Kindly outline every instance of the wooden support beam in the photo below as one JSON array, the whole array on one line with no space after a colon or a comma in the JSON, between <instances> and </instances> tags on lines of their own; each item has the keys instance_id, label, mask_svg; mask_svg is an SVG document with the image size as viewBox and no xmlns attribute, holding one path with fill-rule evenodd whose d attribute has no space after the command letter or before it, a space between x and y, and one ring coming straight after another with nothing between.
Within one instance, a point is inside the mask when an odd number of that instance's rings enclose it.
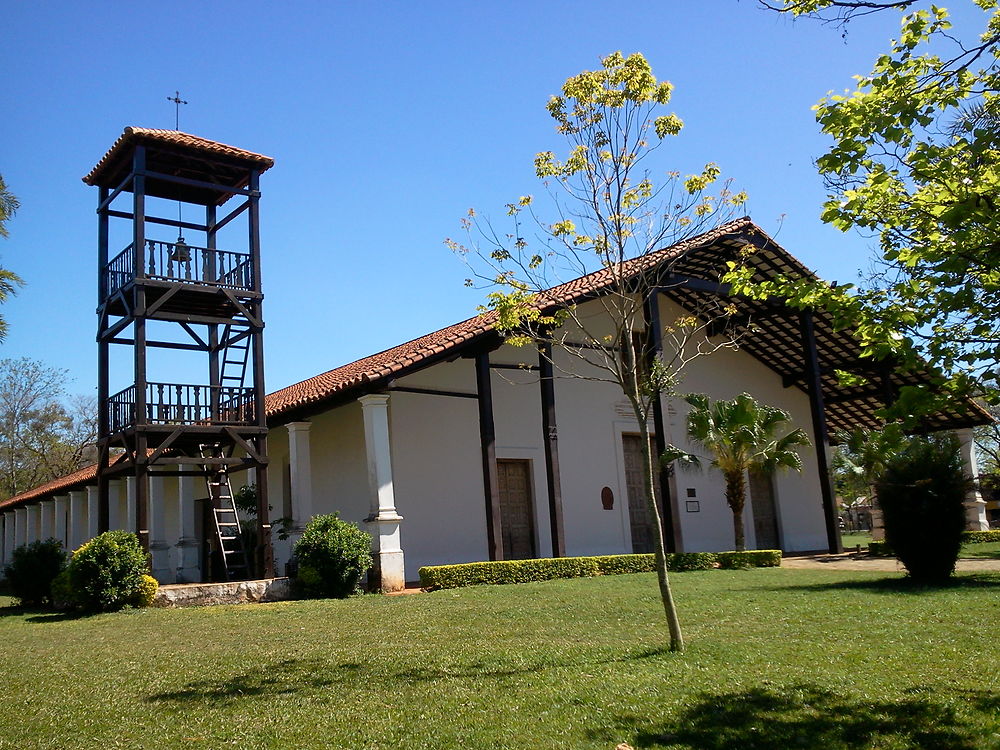
<instances>
[{"instance_id":1,"label":"wooden support beam","mask_svg":"<svg viewBox=\"0 0 1000 750\"><path fill-rule=\"evenodd\" d=\"M539 373L542 425L551 539L553 557L564 557L566 553L558 448L558 435L555 402L555 382L552 346L550 342L544 342L539 351Z\"/></svg>"},{"instance_id":2,"label":"wooden support beam","mask_svg":"<svg viewBox=\"0 0 1000 750\"><path fill-rule=\"evenodd\" d=\"M814 442L818 469L829 552L834 555L843 551L836 511L834 494L827 453L828 435L823 394L812 313L804 310L799 316L805 364L807 392L809 396Z\"/></svg>"},{"instance_id":3,"label":"wooden support beam","mask_svg":"<svg viewBox=\"0 0 1000 750\"><path fill-rule=\"evenodd\" d=\"M491 363L490 365L491 369L498 370L534 371L539 371L539 366L524 364Z\"/></svg>"},{"instance_id":4,"label":"wooden support beam","mask_svg":"<svg viewBox=\"0 0 1000 750\"><path fill-rule=\"evenodd\" d=\"M203 188L229 194L249 196L253 194L251 188L243 189L191 178L186 178L175 175L144 169L135 174L147 177L151 177L161 181Z\"/></svg>"},{"instance_id":5,"label":"wooden support beam","mask_svg":"<svg viewBox=\"0 0 1000 750\"><path fill-rule=\"evenodd\" d=\"M221 229L240 215L250 207L250 200L245 201L217 223L210 224L209 227L213 234L217 233ZM214 206L210 207L214 209Z\"/></svg>"},{"instance_id":6,"label":"wooden support beam","mask_svg":"<svg viewBox=\"0 0 1000 750\"><path fill-rule=\"evenodd\" d=\"M387 391L448 397L480 399L480 394L476 393L461 392L426 388L402 386L395 386L390 380L390 384L387 389Z\"/></svg>"},{"instance_id":7,"label":"wooden support beam","mask_svg":"<svg viewBox=\"0 0 1000 750\"><path fill-rule=\"evenodd\" d=\"M144 220L149 223L199 231L206 231L207 227L203 225L180 221L173 219L151 216L145 216ZM134 219L136 214L109 209L101 213L111 217L126 219Z\"/></svg>"},{"instance_id":8,"label":"wooden support beam","mask_svg":"<svg viewBox=\"0 0 1000 750\"><path fill-rule=\"evenodd\" d=\"M681 546L680 529L676 521L675 503L671 492L669 472L664 466L659 467L660 502L664 548L667 553L675 553ZM659 292L655 290L646 295L643 308L647 339L645 348L647 372L651 371L654 362L662 356L662 330L658 302ZM658 391L652 400L654 427L654 454L650 459L659 466L659 458L666 451L665 428L661 395Z\"/></svg>"},{"instance_id":9,"label":"wooden support beam","mask_svg":"<svg viewBox=\"0 0 1000 750\"><path fill-rule=\"evenodd\" d=\"M491 375L488 351L476 354L475 363L479 411L479 419L485 503L486 504L487 546L490 560L503 560L503 550L497 465L495 447L495 428L493 410Z\"/></svg>"}]
</instances>

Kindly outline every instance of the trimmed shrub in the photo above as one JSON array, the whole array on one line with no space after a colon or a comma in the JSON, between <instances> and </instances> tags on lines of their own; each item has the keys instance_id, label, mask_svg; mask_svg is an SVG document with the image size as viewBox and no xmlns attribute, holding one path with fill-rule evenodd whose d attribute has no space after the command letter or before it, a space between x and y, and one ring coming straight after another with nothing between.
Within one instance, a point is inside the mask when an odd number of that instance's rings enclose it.
<instances>
[{"instance_id":1,"label":"trimmed shrub","mask_svg":"<svg viewBox=\"0 0 1000 750\"><path fill-rule=\"evenodd\" d=\"M886 540L913 580L925 583L939 583L948 579L953 572L960 551L965 522L964 500L970 481L965 477L957 438L951 434L924 436L910 439L901 451L889 459L876 489L884 520Z\"/></svg>"},{"instance_id":2,"label":"trimmed shrub","mask_svg":"<svg viewBox=\"0 0 1000 750\"><path fill-rule=\"evenodd\" d=\"M480 562L438 566L426 566L419 569L422 588L439 589L478 585L523 583L556 579L649 572L654 571L654 554L626 554L619 555ZM781 551L766 550L737 553L679 553L668 555L668 568L675 572L711 569L723 555L736 556L730 558L741 563L732 567L772 567L781 565Z\"/></svg>"},{"instance_id":3,"label":"trimmed shrub","mask_svg":"<svg viewBox=\"0 0 1000 750\"><path fill-rule=\"evenodd\" d=\"M995 543L1000 542L1000 530L990 530L978 531L965 531L962 535L962 543L974 544L983 543Z\"/></svg>"},{"instance_id":4,"label":"trimmed shrub","mask_svg":"<svg viewBox=\"0 0 1000 750\"><path fill-rule=\"evenodd\" d=\"M371 552L372 537L355 525L339 519L339 513L316 516L308 523L301 537L294 545L294 555L298 562L295 584L300 595L311 597L324 597L343 598L360 591L360 585L373 563Z\"/></svg>"},{"instance_id":5,"label":"trimmed shrub","mask_svg":"<svg viewBox=\"0 0 1000 750\"><path fill-rule=\"evenodd\" d=\"M649 554L630 554L599 556L588 558L596 562L599 575L614 575L647 572L655 571L655 554ZM561 558L565 559L580 559L578 558Z\"/></svg>"},{"instance_id":6,"label":"trimmed shrub","mask_svg":"<svg viewBox=\"0 0 1000 750\"><path fill-rule=\"evenodd\" d=\"M419 571L422 587L430 589L452 588L475 585L523 583L561 578L587 577L601 575L595 557L565 557L553 558L477 562L452 565L422 567Z\"/></svg>"},{"instance_id":7,"label":"trimmed shrub","mask_svg":"<svg viewBox=\"0 0 1000 750\"><path fill-rule=\"evenodd\" d=\"M885 540L871 540L868 545L868 552L870 556L885 557L894 556L894 553Z\"/></svg>"},{"instance_id":8,"label":"trimmed shrub","mask_svg":"<svg viewBox=\"0 0 1000 750\"><path fill-rule=\"evenodd\" d=\"M13 550L11 562L3 571L12 594L20 600L21 606L39 606L51 603L51 587L54 580L66 566L66 554L60 542L51 538L43 541L39 540L26 545L19 546Z\"/></svg>"},{"instance_id":9,"label":"trimmed shrub","mask_svg":"<svg viewBox=\"0 0 1000 750\"><path fill-rule=\"evenodd\" d=\"M718 561L718 554L706 552L693 552L691 553L674 553L668 556L668 566L670 571L677 572L684 572L698 570L706 570L714 568Z\"/></svg>"},{"instance_id":10,"label":"trimmed shrub","mask_svg":"<svg viewBox=\"0 0 1000 750\"><path fill-rule=\"evenodd\" d=\"M76 604L87 611L113 611L129 606L139 606L144 599L143 592L149 586L144 581L148 568L148 556L143 551L135 534L119 530L106 532L95 537L75 551L68 566L70 587Z\"/></svg>"},{"instance_id":11,"label":"trimmed shrub","mask_svg":"<svg viewBox=\"0 0 1000 750\"><path fill-rule=\"evenodd\" d=\"M759 567L780 567L782 556L781 550L748 550L746 551L737 551L718 553L716 556L721 569L745 569Z\"/></svg>"}]
</instances>

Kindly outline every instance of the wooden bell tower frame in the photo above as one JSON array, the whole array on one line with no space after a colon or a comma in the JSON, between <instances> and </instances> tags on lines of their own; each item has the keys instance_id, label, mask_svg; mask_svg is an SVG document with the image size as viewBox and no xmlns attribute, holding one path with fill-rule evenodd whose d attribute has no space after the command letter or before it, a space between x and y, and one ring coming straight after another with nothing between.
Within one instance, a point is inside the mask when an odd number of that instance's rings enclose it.
<instances>
[{"instance_id":1,"label":"wooden bell tower frame","mask_svg":"<svg viewBox=\"0 0 1000 750\"><path fill-rule=\"evenodd\" d=\"M129 127L83 181L98 188L98 445L99 527L102 532L109 527L109 480L130 476L135 478L136 532L144 549L149 550L148 477L153 476L215 476L256 469L258 524L256 558L265 578L274 576L267 488L267 466L259 216L259 177L274 164L272 158L180 132ZM155 348L204 353L204 381L194 383L164 382L148 370L148 351ZM113 345L133 348L134 378L122 391L110 393L110 352ZM203 223L152 215L147 198L174 200L205 217ZM220 230L242 216L247 228L245 249L221 249L215 243ZM110 219L131 221L131 242L111 258ZM155 225L177 228L177 241L154 240ZM241 202L220 219L216 210L235 197Z\"/></svg>"}]
</instances>

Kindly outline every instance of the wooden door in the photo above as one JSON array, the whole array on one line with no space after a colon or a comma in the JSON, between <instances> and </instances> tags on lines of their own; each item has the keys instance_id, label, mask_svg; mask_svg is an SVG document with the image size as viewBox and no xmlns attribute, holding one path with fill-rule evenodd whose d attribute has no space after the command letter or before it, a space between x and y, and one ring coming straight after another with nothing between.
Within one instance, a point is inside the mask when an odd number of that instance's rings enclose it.
<instances>
[{"instance_id":1,"label":"wooden door","mask_svg":"<svg viewBox=\"0 0 1000 750\"><path fill-rule=\"evenodd\" d=\"M645 496L641 436L633 434L622 434L629 516L633 553L653 553L655 546L655 524L650 512ZM658 479L654 488L657 502L660 503L660 491Z\"/></svg>"},{"instance_id":2,"label":"wooden door","mask_svg":"<svg viewBox=\"0 0 1000 750\"><path fill-rule=\"evenodd\" d=\"M535 544L533 499L531 489L531 466L528 460L505 460L497 460L498 484L500 503L501 527L504 559L531 559L537 557Z\"/></svg>"},{"instance_id":3,"label":"wooden door","mask_svg":"<svg viewBox=\"0 0 1000 750\"><path fill-rule=\"evenodd\" d=\"M756 545L756 549L780 549L780 541L778 532L777 515L773 485L773 475L769 473L751 472L749 476L749 486Z\"/></svg>"}]
</instances>

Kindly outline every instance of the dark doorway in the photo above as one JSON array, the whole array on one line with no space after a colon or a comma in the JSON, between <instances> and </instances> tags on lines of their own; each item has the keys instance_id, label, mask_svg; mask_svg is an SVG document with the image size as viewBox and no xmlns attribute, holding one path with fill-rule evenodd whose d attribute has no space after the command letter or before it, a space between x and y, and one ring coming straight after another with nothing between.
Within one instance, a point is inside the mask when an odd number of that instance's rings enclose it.
<instances>
[{"instance_id":1,"label":"dark doorway","mask_svg":"<svg viewBox=\"0 0 1000 750\"><path fill-rule=\"evenodd\" d=\"M501 525L504 559L531 559L537 557L534 528L534 513L530 461L521 459L513 460L497 460L498 487L500 502Z\"/></svg>"}]
</instances>

